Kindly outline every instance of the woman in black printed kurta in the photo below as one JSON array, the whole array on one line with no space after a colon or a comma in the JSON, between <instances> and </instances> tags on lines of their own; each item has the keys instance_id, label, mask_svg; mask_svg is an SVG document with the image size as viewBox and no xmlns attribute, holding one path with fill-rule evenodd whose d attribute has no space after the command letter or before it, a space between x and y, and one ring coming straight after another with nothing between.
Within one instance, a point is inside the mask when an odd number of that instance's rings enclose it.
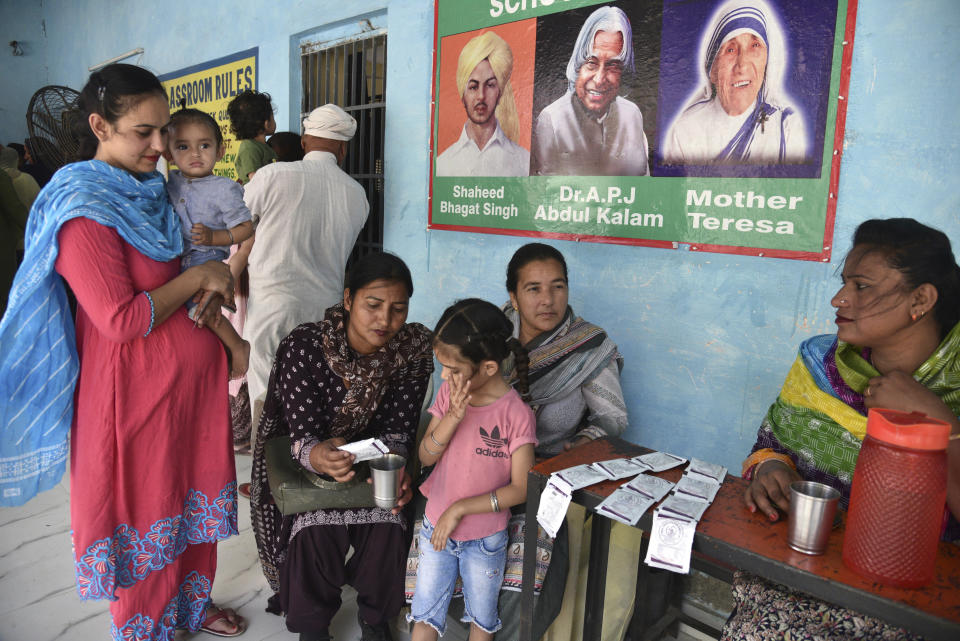
<instances>
[{"instance_id":1,"label":"woman in black printed kurta","mask_svg":"<svg viewBox=\"0 0 960 641\"><path fill-rule=\"evenodd\" d=\"M429 333L421 324L406 324L408 301L413 289L409 270L398 257L377 253L360 260L348 274L343 304L328 308L322 321L298 326L280 344L272 370L266 401L258 429L251 491L253 520L263 571L278 597L289 630L300 633L300 640L329 640L328 625L339 607L341 586L348 582L358 590L359 616L364 639L386 638L386 623L402 607L407 523L398 507L391 511L378 508L326 509L283 517L272 503L266 480L264 445L270 438L288 434L293 440L291 456L307 469L342 482L354 477L353 456L336 448L344 443L376 436L392 450L404 455L412 454L420 409L434 365ZM400 506L410 499L408 478ZM348 547L354 547L354 555L345 563Z\"/></svg>"}]
</instances>

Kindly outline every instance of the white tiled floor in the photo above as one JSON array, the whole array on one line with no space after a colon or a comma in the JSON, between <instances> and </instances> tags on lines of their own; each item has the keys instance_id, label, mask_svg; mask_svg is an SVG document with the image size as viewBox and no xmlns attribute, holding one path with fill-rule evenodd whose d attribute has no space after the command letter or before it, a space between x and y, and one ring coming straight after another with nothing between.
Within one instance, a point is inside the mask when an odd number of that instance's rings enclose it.
<instances>
[{"instance_id":1,"label":"white tiled floor","mask_svg":"<svg viewBox=\"0 0 960 641\"><path fill-rule=\"evenodd\" d=\"M108 604L104 601L81 601L76 593L69 530L68 483L66 477L59 486L36 497L23 507L0 509L0 641L98 641L110 639ZM248 631L240 637L245 641L297 641L298 635L287 631L283 618L264 612L269 589L258 562L248 503L240 498L239 515L239 534L218 545L218 569L212 597L219 605L237 609L249 621ZM356 593L351 587L344 587L342 608L330 627L336 641L356 641L361 637L356 620ZM450 619L444 641L466 641L466 631ZM238 476L242 481L250 478L251 457L237 456ZM218 639L205 633L190 634L179 633L176 641ZM409 641L409 634L403 624L394 624L394 641ZM682 632L678 638L686 641L692 638Z\"/></svg>"},{"instance_id":2,"label":"white tiled floor","mask_svg":"<svg viewBox=\"0 0 960 641\"><path fill-rule=\"evenodd\" d=\"M0 509L0 641L89 641L109 639L109 621L108 604L104 601L81 601L76 593L69 531L68 482L66 477L59 486L38 496L22 507ZM259 566L247 502L242 498L239 510L240 535L218 545L218 569L212 597L218 604L239 610L249 623L249 628L241 638L245 641L296 641L299 636L286 630L284 619L264 611L269 588ZM356 592L347 586L343 594L343 606L331 626L335 641L355 641L361 637L356 620ZM251 457L236 457L239 479L249 479ZM211 635L200 633L189 635L182 633L177 639L215 639ZM395 629L395 641L407 641L409 637L405 630ZM466 637L449 631L444 639L455 641Z\"/></svg>"}]
</instances>

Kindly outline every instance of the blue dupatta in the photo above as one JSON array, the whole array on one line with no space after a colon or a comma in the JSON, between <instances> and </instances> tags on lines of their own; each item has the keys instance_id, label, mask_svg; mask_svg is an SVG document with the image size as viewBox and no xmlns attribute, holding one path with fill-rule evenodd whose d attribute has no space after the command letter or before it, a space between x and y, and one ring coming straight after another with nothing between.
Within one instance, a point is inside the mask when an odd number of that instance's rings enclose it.
<instances>
[{"instance_id":1,"label":"blue dupatta","mask_svg":"<svg viewBox=\"0 0 960 641\"><path fill-rule=\"evenodd\" d=\"M34 202L27 222L24 260L14 280L6 313L0 321L0 506L21 505L41 491L58 484L65 469L68 447L67 438L73 415L73 395L79 367L74 328L63 282L53 270L58 253L58 232L64 223L76 217L85 217L116 230L123 239L144 255L154 260L166 262L182 254L183 244L179 220L168 200L162 175L156 171L137 176L98 160L70 164L58 171Z\"/></svg>"}]
</instances>

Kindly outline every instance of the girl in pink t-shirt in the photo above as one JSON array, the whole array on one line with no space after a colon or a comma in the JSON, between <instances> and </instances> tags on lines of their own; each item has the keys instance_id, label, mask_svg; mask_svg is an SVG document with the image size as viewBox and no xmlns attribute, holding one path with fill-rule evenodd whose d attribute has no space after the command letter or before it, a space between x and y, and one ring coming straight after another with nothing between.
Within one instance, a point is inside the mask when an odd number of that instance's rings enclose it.
<instances>
[{"instance_id":1,"label":"girl in pink t-shirt","mask_svg":"<svg viewBox=\"0 0 960 641\"><path fill-rule=\"evenodd\" d=\"M444 632L447 611L458 575L462 578L465 603L464 621L471 621L470 641L490 640L501 625L496 608L504 570L509 508L525 501L527 475L534 462L536 423L534 413L500 375L500 364L512 350L521 373L517 387L526 395L527 352L512 335L513 326L501 310L491 303L477 299L465 299L445 310L434 332L434 352L442 368L442 384L430 412L434 416L418 449L422 465L437 465L420 490L428 498L419 541L420 556L415 594L408 619L415 622L411 641L434 641Z\"/></svg>"}]
</instances>

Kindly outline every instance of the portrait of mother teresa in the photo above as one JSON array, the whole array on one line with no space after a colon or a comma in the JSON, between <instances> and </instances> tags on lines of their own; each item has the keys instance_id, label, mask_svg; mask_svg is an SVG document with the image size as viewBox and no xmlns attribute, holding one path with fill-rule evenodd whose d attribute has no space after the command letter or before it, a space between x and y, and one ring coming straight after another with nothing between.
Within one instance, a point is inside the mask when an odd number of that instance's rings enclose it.
<instances>
[{"instance_id":1,"label":"portrait of mother teresa","mask_svg":"<svg viewBox=\"0 0 960 641\"><path fill-rule=\"evenodd\" d=\"M759 0L737 0L721 5L707 25L701 36L700 65L701 84L668 130L662 154L665 164L737 164L768 165L798 163L807 160L808 141L802 114L791 103L783 90L786 56L785 40L776 15L767 4Z\"/></svg>"}]
</instances>

